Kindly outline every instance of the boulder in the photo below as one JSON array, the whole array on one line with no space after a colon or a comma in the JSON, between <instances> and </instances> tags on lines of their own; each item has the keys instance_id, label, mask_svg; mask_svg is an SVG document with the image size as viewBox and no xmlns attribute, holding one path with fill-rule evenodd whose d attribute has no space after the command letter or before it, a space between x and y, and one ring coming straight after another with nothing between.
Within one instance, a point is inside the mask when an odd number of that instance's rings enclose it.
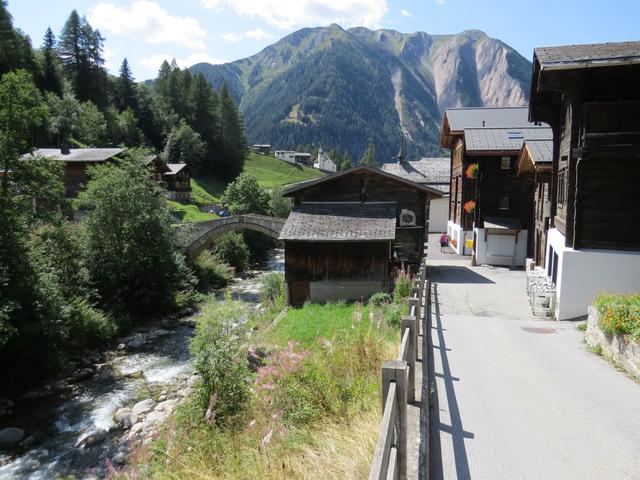
<instances>
[{"instance_id":1,"label":"boulder","mask_svg":"<svg viewBox=\"0 0 640 480\"><path fill-rule=\"evenodd\" d=\"M25 433L23 429L14 427L7 427L0 430L0 448L12 447L20 443L25 437Z\"/></svg>"},{"instance_id":2,"label":"boulder","mask_svg":"<svg viewBox=\"0 0 640 480\"><path fill-rule=\"evenodd\" d=\"M154 400L150 398L149 398L136 403L132 409L133 413L137 415L148 412L153 408L154 404Z\"/></svg>"},{"instance_id":3,"label":"boulder","mask_svg":"<svg viewBox=\"0 0 640 480\"><path fill-rule=\"evenodd\" d=\"M0 416L7 415L11 414L13 411L14 405L15 407L14 402L6 398L1 398L0 396Z\"/></svg>"},{"instance_id":4,"label":"boulder","mask_svg":"<svg viewBox=\"0 0 640 480\"><path fill-rule=\"evenodd\" d=\"M128 348L133 349L137 349L141 348L144 343L145 339L144 339L143 335L138 334L138 335L133 336L126 344Z\"/></svg>"},{"instance_id":5,"label":"boulder","mask_svg":"<svg viewBox=\"0 0 640 480\"><path fill-rule=\"evenodd\" d=\"M117 410L114 416L114 421L125 429L130 428L138 421L138 417L136 413L135 414L131 408L124 407Z\"/></svg>"},{"instance_id":6,"label":"boulder","mask_svg":"<svg viewBox=\"0 0 640 480\"><path fill-rule=\"evenodd\" d=\"M87 436L82 439L79 444L83 448L89 448L95 445L104 441L107 435L107 431L103 429L99 429Z\"/></svg>"},{"instance_id":7,"label":"boulder","mask_svg":"<svg viewBox=\"0 0 640 480\"><path fill-rule=\"evenodd\" d=\"M127 457L126 453L119 451L114 456L112 460L113 463L117 465L123 465L126 463Z\"/></svg>"},{"instance_id":8,"label":"boulder","mask_svg":"<svg viewBox=\"0 0 640 480\"><path fill-rule=\"evenodd\" d=\"M157 405L156 406L154 410L157 411L171 413L177 404L179 402L175 399L171 400L167 400L163 401Z\"/></svg>"}]
</instances>

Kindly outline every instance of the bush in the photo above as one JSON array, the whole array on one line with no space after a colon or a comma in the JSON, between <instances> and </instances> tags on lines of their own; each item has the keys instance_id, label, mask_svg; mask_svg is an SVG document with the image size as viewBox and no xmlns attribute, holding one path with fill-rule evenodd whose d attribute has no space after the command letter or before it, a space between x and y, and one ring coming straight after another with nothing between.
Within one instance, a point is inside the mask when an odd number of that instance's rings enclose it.
<instances>
[{"instance_id":1,"label":"bush","mask_svg":"<svg viewBox=\"0 0 640 480\"><path fill-rule=\"evenodd\" d=\"M280 308L284 306L284 277L283 273L271 272L263 276L261 292L261 302L266 305L272 308L280 307Z\"/></svg>"},{"instance_id":2,"label":"bush","mask_svg":"<svg viewBox=\"0 0 640 480\"><path fill-rule=\"evenodd\" d=\"M237 272L241 272L247 269L249 257L249 251L247 246L245 243L241 233L234 232L224 235L217 240L214 251L215 255L224 262L235 268Z\"/></svg>"},{"instance_id":3,"label":"bush","mask_svg":"<svg viewBox=\"0 0 640 480\"><path fill-rule=\"evenodd\" d=\"M379 292L374 294L369 298L368 304L373 306L380 307L385 304L387 304L391 302L391 296L387 293L383 292Z\"/></svg>"},{"instance_id":4,"label":"bush","mask_svg":"<svg viewBox=\"0 0 640 480\"><path fill-rule=\"evenodd\" d=\"M640 294L615 295L611 294L601 294L596 297L594 304L600 315L600 321L602 329L605 333L612 335L621 334L625 334L632 335L636 341L640 341Z\"/></svg>"},{"instance_id":5,"label":"bush","mask_svg":"<svg viewBox=\"0 0 640 480\"><path fill-rule=\"evenodd\" d=\"M93 306L85 299L77 297L72 299L69 305L68 319L69 331L69 340L74 346L81 347L96 345L101 342L113 338L116 334L118 329L115 321L108 315Z\"/></svg>"},{"instance_id":6,"label":"bush","mask_svg":"<svg viewBox=\"0 0 640 480\"><path fill-rule=\"evenodd\" d=\"M196 371L200 373L202 380L197 396L201 411L206 410L204 420L211 425L226 426L232 423L243 411L250 397L250 374L247 363L246 355L242 352L239 338L232 330L232 325L238 325L244 318L245 313L242 302L232 301L228 295L224 302L210 301L204 307L197 323L195 335L191 341L190 347Z\"/></svg>"},{"instance_id":7,"label":"bush","mask_svg":"<svg viewBox=\"0 0 640 480\"><path fill-rule=\"evenodd\" d=\"M209 250L206 250L199 255L194 264L194 269L200 288L203 290L222 288L228 285L232 279L232 273L229 266L221 260Z\"/></svg>"},{"instance_id":8,"label":"bush","mask_svg":"<svg viewBox=\"0 0 640 480\"><path fill-rule=\"evenodd\" d=\"M412 287L412 278L408 271L404 266L399 271L397 275L395 280L394 293L394 303L400 303L402 302L411 295Z\"/></svg>"},{"instance_id":9,"label":"bush","mask_svg":"<svg viewBox=\"0 0 640 480\"><path fill-rule=\"evenodd\" d=\"M407 306L403 303L392 303L384 306L383 311L385 321L390 327L399 328L401 324L401 319L404 314L408 314L407 310Z\"/></svg>"}]
</instances>

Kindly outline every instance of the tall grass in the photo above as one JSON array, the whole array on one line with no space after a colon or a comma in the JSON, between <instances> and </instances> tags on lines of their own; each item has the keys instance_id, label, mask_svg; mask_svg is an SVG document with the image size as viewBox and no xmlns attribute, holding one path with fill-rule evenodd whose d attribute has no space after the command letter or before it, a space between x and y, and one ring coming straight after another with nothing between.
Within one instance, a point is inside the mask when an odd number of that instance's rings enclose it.
<instances>
[{"instance_id":1,"label":"tall grass","mask_svg":"<svg viewBox=\"0 0 640 480\"><path fill-rule=\"evenodd\" d=\"M601 326L604 332L612 335L619 334L627 334L632 336L635 341L640 341L640 294L621 294L617 295L611 294L599 294L594 301L594 305L600 315Z\"/></svg>"}]
</instances>

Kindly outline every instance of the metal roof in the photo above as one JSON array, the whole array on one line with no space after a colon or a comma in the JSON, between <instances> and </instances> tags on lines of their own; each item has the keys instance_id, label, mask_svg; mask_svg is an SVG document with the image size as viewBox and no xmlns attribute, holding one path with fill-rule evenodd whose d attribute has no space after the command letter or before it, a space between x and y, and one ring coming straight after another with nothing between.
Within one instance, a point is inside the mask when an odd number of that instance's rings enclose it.
<instances>
[{"instance_id":1,"label":"metal roof","mask_svg":"<svg viewBox=\"0 0 640 480\"><path fill-rule=\"evenodd\" d=\"M512 151L516 153L520 151L524 142L531 140L552 140L553 136L551 128L547 127L537 127L517 128L511 127L509 128L469 128L464 130L465 147L467 152L499 152Z\"/></svg>"},{"instance_id":2,"label":"metal roof","mask_svg":"<svg viewBox=\"0 0 640 480\"><path fill-rule=\"evenodd\" d=\"M188 165L185 163L179 163L177 164L167 164L167 166L170 170L171 171L166 174L169 175L174 175L178 173Z\"/></svg>"},{"instance_id":3,"label":"metal roof","mask_svg":"<svg viewBox=\"0 0 640 480\"><path fill-rule=\"evenodd\" d=\"M629 63L636 63L640 62L640 41L623 42L592 44L559 46L536 48L534 54L540 64L542 69L563 69L578 68L592 66L608 66L612 64Z\"/></svg>"},{"instance_id":4,"label":"metal roof","mask_svg":"<svg viewBox=\"0 0 640 480\"><path fill-rule=\"evenodd\" d=\"M45 157L57 160L61 160L67 162L103 162L125 151L123 148L94 148L70 149L70 154L62 154L60 149L48 148L41 148L43 149L38 149L29 154L24 155L22 158L29 159L27 158Z\"/></svg>"},{"instance_id":5,"label":"metal roof","mask_svg":"<svg viewBox=\"0 0 640 480\"><path fill-rule=\"evenodd\" d=\"M520 127L533 126L534 124L528 121L528 107L492 107L460 108L446 109L445 114L450 131L460 132L468 128L473 128Z\"/></svg>"},{"instance_id":6,"label":"metal roof","mask_svg":"<svg viewBox=\"0 0 640 480\"><path fill-rule=\"evenodd\" d=\"M295 205L280 234L279 240L318 241L387 241L395 239L396 217L396 204L359 204L349 203L327 204L303 204Z\"/></svg>"},{"instance_id":7,"label":"metal roof","mask_svg":"<svg viewBox=\"0 0 640 480\"><path fill-rule=\"evenodd\" d=\"M420 160L388 163L382 164L382 170L387 173L393 174L406 180L425 185L431 186L445 193L449 193L450 175L450 157L425 157Z\"/></svg>"},{"instance_id":8,"label":"metal roof","mask_svg":"<svg viewBox=\"0 0 640 480\"><path fill-rule=\"evenodd\" d=\"M543 140L529 140L525 141L525 146L529 151L532 159L535 164L544 163L552 163L553 159L553 143L552 139L547 139Z\"/></svg>"}]
</instances>

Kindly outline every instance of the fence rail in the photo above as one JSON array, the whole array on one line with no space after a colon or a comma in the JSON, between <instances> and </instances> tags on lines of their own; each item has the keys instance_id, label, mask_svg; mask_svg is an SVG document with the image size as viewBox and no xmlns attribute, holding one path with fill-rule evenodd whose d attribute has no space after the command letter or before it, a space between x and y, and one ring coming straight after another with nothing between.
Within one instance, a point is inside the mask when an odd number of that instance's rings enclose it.
<instances>
[{"instance_id":1,"label":"fence rail","mask_svg":"<svg viewBox=\"0 0 640 480\"><path fill-rule=\"evenodd\" d=\"M408 315L401 318L401 343L397 359L384 362L381 369L382 381L382 419L369 478L371 480L405 480L407 476L407 403L415 401L416 363L418 355L418 341L420 324L427 306L429 285L426 279L426 266L423 260L415 278L411 297L408 301Z\"/></svg>"}]
</instances>

